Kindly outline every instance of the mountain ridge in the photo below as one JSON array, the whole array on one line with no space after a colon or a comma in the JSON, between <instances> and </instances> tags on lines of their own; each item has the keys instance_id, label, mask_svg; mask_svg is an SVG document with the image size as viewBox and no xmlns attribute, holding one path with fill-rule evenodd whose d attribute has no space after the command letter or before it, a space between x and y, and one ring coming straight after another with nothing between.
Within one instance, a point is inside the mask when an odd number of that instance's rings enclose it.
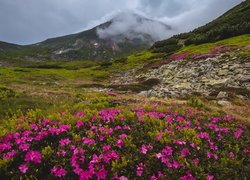
<instances>
[{"instance_id":1,"label":"mountain ridge","mask_svg":"<svg viewBox=\"0 0 250 180\"><path fill-rule=\"evenodd\" d=\"M157 34L150 32L152 25L156 26L161 28L161 30L167 31L171 29L171 27L161 22L155 21L134 13L121 13L114 17L110 20L92 28L88 30L73 34L71 34L59 37L51 38L45 40L34 44L22 46L21 58L32 59L52 59L75 60L85 59L98 60L111 60L115 58L125 56L138 51L144 50L148 48L155 42L160 39L153 37ZM125 24L128 28L126 30L124 27ZM99 34L105 34L105 37L101 35ZM40 53L37 49L41 49ZM33 53L34 50L37 54Z\"/></svg>"}]
</instances>

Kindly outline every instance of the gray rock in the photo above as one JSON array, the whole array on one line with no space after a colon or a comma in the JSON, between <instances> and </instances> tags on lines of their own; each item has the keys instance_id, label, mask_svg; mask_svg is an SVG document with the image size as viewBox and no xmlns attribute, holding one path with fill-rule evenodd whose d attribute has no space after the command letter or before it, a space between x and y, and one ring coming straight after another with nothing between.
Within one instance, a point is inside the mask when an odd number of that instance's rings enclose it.
<instances>
[{"instance_id":1,"label":"gray rock","mask_svg":"<svg viewBox=\"0 0 250 180\"><path fill-rule=\"evenodd\" d=\"M216 98L219 99L224 99L228 98L228 93L226 92L220 91Z\"/></svg>"},{"instance_id":2,"label":"gray rock","mask_svg":"<svg viewBox=\"0 0 250 180\"><path fill-rule=\"evenodd\" d=\"M217 102L219 103L218 104L222 106L231 106L232 105L229 101L221 100Z\"/></svg>"}]
</instances>

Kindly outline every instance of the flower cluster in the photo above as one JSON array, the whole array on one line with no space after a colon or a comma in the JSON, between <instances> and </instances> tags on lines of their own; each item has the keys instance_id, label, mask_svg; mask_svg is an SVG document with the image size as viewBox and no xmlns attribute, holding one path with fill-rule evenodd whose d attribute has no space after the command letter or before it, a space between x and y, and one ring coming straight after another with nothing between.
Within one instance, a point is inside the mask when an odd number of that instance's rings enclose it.
<instances>
[{"instance_id":1,"label":"flower cluster","mask_svg":"<svg viewBox=\"0 0 250 180\"><path fill-rule=\"evenodd\" d=\"M218 56L218 54L202 54L200 55L195 55L191 56L191 59L196 60L201 59L212 58Z\"/></svg>"},{"instance_id":2,"label":"flower cluster","mask_svg":"<svg viewBox=\"0 0 250 180\"><path fill-rule=\"evenodd\" d=\"M173 55L168 58L171 60L178 60L187 58L188 54L189 53L180 53L182 54Z\"/></svg>"},{"instance_id":3,"label":"flower cluster","mask_svg":"<svg viewBox=\"0 0 250 180\"><path fill-rule=\"evenodd\" d=\"M249 144L249 125L231 116L219 117L215 117L206 112L198 111L190 109L180 114L169 110L165 112L158 112L156 111L148 112L140 108L134 108L133 110L107 109L100 110L98 113L88 116L82 111L71 115L67 115L71 120L68 124L61 120L38 119L25 123L30 123L29 128L25 127L19 129L13 133L8 133L4 136L0 137L0 160L1 164L0 171L7 179L12 177L25 178L51 179L55 178L76 179L118 179L122 180L139 178L156 180L159 179L218 179L228 179L232 178L232 173L236 178L249 179L248 169Z\"/></svg>"}]
</instances>

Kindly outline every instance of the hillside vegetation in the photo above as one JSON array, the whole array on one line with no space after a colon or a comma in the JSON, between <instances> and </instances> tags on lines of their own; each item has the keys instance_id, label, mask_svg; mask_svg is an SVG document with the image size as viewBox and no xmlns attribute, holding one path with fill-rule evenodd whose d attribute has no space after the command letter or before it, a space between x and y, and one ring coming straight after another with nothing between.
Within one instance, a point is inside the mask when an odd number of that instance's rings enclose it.
<instances>
[{"instance_id":1,"label":"hillside vegetation","mask_svg":"<svg viewBox=\"0 0 250 180\"><path fill-rule=\"evenodd\" d=\"M153 52L161 52L170 53L176 50L176 49L180 49L183 45L191 45L191 44L195 45L212 42L244 34L250 34L250 1L246 0L237 6L227 12L220 17L213 21L188 33L179 34L172 37L166 40L160 41L155 43L151 48Z\"/></svg>"}]
</instances>

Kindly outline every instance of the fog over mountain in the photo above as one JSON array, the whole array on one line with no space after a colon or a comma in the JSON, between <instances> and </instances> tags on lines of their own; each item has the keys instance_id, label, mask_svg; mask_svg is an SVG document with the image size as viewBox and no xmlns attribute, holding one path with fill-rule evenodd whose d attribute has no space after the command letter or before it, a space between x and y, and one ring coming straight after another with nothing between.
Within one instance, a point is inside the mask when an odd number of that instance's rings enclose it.
<instances>
[{"instance_id":1,"label":"fog over mountain","mask_svg":"<svg viewBox=\"0 0 250 180\"><path fill-rule=\"evenodd\" d=\"M164 23L173 27L176 33L192 30L194 28L207 23L212 20L221 15L226 11L242 1L243 0L190 0L186 1L180 0L113 0L93 0L91 1L85 0L23 0L0 0L0 21L1 25L0 32L0 40L14 43L25 44L35 43L52 37L56 37L83 31L107 21L117 13L129 10L134 12L143 14L148 18L164 22ZM121 31L121 24L115 23L114 27L105 30L105 32L98 32L103 35L115 33ZM153 27L161 32L164 27L157 25ZM145 26L146 30L149 24L145 23L143 26L137 27L140 29ZM160 33L154 38L158 39L164 36ZM126 30L127 27L122 26ZM151 27L150 31L154 31Z\"/></svg>"},{"instance_id":2,"label":"fog over mountain","mask_svg":"<svg viewBox=\"0 0 250 180\"><path fill-rule=\"evenodd\" d=\"M154 21L147 18L142 15L139 15L134 13L130 11L125 11L127 12L118 13L111 21L112 23L106 28L98 28L97 30L97 34L98 34L100 38L105 39L109 37L115 37L122 34L126 38L131 40L137 38L145 38L141 35L144 34L149 35L154 40L152 41L156 41L164 39L168 37L172 34L174 33L173 29L169 26L159 21Z\"/></svg>"}]
</instances>

